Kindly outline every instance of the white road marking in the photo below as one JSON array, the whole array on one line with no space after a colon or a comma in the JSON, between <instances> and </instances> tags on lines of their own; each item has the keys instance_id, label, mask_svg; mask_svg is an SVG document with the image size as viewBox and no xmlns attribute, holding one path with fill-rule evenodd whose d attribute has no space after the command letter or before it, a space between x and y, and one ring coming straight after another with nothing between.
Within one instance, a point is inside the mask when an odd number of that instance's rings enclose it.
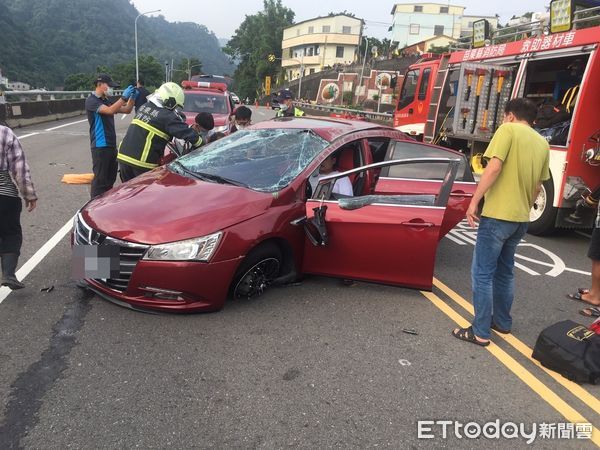
<instances>
[{"instance_id":1,"label":"white road marking","mask_svg":"<svg viewBox=\"0 0 600 450\"><path fill-rule=\"evenodd\" d=\"M458 244L459 245L468 245L464 242L459 238L454 236L453 233L454 230L450 230L450 231L445 237Z\"/></svg>"},{"instance_id":2,"label":"white road marking","mask_svg":"<svg viewBox=\"0 0 600 450\"><path fill-rule=\"evenodd\" d=\"M516 254L515 257L523 260L538 264L543 266L555 268L545 275L555 276L559 275L559 272L555 275L551 272L555 272L556 266L553 264L526 257L522 255ZM574 269L566 267L563 267L562 270L588 276L591 276L591 272L581 271L583 270Z\"/></svg>"},{"instance_id":3,"label":"white road marking","mask_svg":"<svg viewBox=\"0 0 600 450\"><path fill-rule=\"evenodd\" d=\"M537 259L524 256L518 253L515 254L515 258L535 264L551 268L551 269L543 274L548 276L557 277L566 271L587 276L591 276L590 272L567 267L563 260L557 255L551 251L543 247L521 240L517 248L529 247L541 253L551 260L551 263ZM477 235L477 231L473 229L463 220L452 230L448 233L445 237L460 245L464 245L468 244L475 245ZM539 276L540 273L522 264L515 262L515 267L533 276Z\"/></svg>"},{"instance_id":4,"label":"white road marking","mask_svg":"<svg viewBox=\"0 0 600 450\"><path fill-rule=\"evenodd\" d=\"M74 216L68 220L68 221L60 230L55 233L53 237L44 244L16 273L18 279L22 281L49 253L64 237L71 229ZM88 121L86 119L76 121L46 129L43 131L52 131L64 127ZM0 287L0 304L4 301L11 291L8 287ZM19 139L23 139L27 137L40 134L40 132L34 132L18 137Z\"/></svg>"},{"instance_id":5,"label":"white road marking","mask_svg":"<svg viewBox=\"0 0 600 450\"><path fill-rule=\"evenodd\" d=\"M515 267L516 267L522 270L530 275L535 276L539 276L540 274L532 269L529 268L519 263L516 262L514 263ZM517 256L516 254L515 257Z\"/></svg>"},{"instance_id":6,"label":"white road marking","mask_svg":"<svg viewBox=\"0 0 600 450\"><path fill-rule=\"evenodd\" d=\"M51 131L68 126L84 122L88 121L86 120L88 119L83 119L78 121L77 121L61 125L45 129L44 131Z\"/></svg>"},{"instance_id":7,"label":"white road marking","mask_svg":"<svg viewBox=\"0 0 600 450\"><path fill-rule=\"evenodd\" d=\"M42 131L50 131L75 124L81 123L87 121L87 119L83 119L83 120L76 121L61 125L45 129L45 130ZM33 133L26 134L22 136L18 136L18 140L24 139L31 136L38 135L42 132L31 132Z\"/></svg>"},{"instance_id":8,"label":"white road marking","mask_svg":"<svg viewBox=\"0 0 600 450\"><path fill-rule=\"evenodd\" d=\"M18 136L18 138L19 140L32 136L40 134L39 132L32 132L34 133L30 133L22 136Z\"/></svg>"},{"instance_id":9,"label":"white road marking","mask_svg":"<svg viewBox=\"0 0 600 450\"><path fill-rule=\"evenodd\" d=\"M17 278L22 281L49 253L64 237L72 228L73 216L69 220L60 230L56 232L54 236L49 240L16 272ZM0 304L4 301L11 291L8 287L0 287Z\"/></svg>"}]
</instances>

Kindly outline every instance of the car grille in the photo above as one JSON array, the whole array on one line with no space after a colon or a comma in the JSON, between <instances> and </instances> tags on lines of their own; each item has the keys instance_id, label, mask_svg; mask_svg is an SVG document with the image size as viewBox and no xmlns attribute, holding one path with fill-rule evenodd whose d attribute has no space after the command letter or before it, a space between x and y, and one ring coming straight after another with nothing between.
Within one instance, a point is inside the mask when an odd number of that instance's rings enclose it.
<instances>
[{"instance_id":1,"label":"car grille","mask_svg":"<svg viewBox=\"0 0 600 450\"><path fill-rule=\"evenodd\" d=\"M138 261L142 258L149 246L140 244L132 243L113 238L103 234L95 230L85 223L80 213L78 212L74 226L74 241L75 245L113 245L119 247L120 261L120 268L118 278L99 279L95 279L100 283L115 291L122 292L126 291L132 274L136 266Z\"/></svg>"}]
</instances>

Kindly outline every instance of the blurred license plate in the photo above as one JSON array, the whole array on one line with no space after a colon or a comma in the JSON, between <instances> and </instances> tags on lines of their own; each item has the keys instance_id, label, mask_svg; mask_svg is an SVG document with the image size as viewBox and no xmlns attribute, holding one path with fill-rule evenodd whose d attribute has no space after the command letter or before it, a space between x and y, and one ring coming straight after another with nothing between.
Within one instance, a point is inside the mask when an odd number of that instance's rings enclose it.
<instances>
[{"instance_id":1,"label":"blurred license plate","mask_svg":"<svg viewBox=\"0 0 600 450\"><path fill-rule=\"evenodd\" d=\"M119 278L120 266L120 250L119 246L109 245L75 245L72 249L72 275L74 279L78 280L86 278L97 279Z\"/></svg>"}]
</instances>

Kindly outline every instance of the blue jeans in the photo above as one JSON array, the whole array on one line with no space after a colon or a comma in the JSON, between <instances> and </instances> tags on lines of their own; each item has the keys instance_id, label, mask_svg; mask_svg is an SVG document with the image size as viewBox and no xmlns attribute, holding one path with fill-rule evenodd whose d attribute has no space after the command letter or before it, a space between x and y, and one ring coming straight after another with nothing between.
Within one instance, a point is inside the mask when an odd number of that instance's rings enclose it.
<instances>
[{"instance_id":1,"label":"blue jeans","mask_svg":"<svg viewBox=\"0 0 600 450\"><path fill-rule=\"evenodd\" d=\"M473 300L475 315L472 326L476 336L486 339L490 339L492 318L496 326L505 330L510 330L512 326L512 319L510 314L514 293L514 257L517 245L527 231L528 223L524 222L510 222L486 217L482 217L479 224L471 271L472 278Z\"/></svg>"}]
</instances>

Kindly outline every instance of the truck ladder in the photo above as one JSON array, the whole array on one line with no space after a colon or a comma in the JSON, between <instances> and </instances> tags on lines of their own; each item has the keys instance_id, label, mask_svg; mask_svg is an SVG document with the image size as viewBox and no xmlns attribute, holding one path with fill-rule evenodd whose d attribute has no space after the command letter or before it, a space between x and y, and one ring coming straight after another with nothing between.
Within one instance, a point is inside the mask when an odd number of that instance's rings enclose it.
<instances>
[{"instance_id":1,"label":"truck ladder","mask_svg":"<svg viewBox=\"0 0 600 450\"><path fill-rule=\"evenodd\" d=\"M435 83L431 97L427 118L424 130L424 137L423 142L430 143L434 140L436 132L436 120L439 108L443 90L447 75L450 56L450 54L444 54L441 59L436 78Z\"/></svg>"}]
</instances>

